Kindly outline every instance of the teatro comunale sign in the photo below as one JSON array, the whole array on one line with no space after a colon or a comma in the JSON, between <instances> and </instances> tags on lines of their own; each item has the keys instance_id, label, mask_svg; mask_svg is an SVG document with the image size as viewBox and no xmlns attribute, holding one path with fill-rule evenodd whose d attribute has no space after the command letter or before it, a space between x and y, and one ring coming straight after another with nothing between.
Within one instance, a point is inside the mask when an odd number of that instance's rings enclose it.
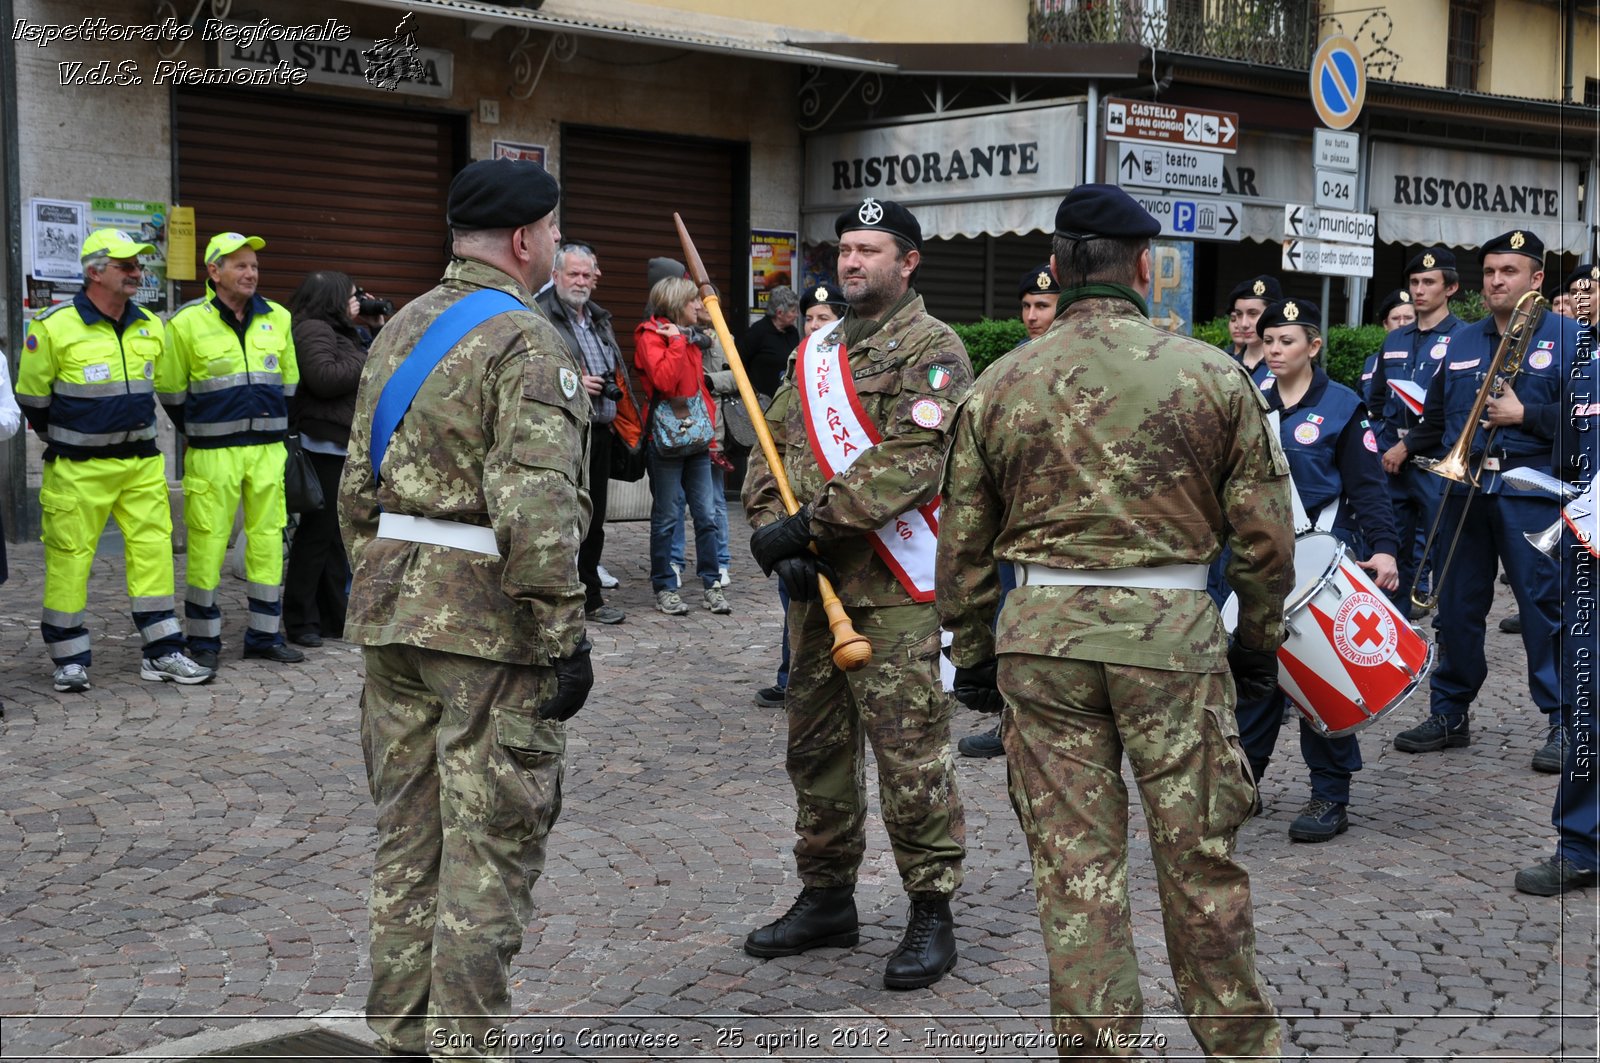
<instances>
[{"instance_id":1,"label":"teatro comunale sign","mask_svg":"<svg viewBox=\"0 0 1600 1063\"><path fill-rule=\"evenodd\" d=\"M1062 195L1080 182L1084 108L1081 98L1028 108L973 112L812 137L807 140L803 207L805 240L814 243L834 241L833 220L840 211L868 196L896 201L914 210L926 238L1029 232L1052 227L1054 210Z\"/></svg>"}]
</instances>

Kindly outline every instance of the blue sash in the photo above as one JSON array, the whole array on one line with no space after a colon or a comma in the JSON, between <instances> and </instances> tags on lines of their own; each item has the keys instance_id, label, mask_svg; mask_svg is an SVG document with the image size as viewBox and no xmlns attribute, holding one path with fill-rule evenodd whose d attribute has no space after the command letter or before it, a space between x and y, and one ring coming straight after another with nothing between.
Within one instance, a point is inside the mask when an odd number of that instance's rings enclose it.
<instances>
[{"instance_id":1,"label":"blue sash","mask_svg":"<svg viewBox=\"0 0 1600 1063\"><path fill-rule=\"evenodd\" d=\"M505 312L529 309L523 302L504 292L492 289L481 289L457 301L431 324L385 384L374 409L370 438L370 461L375 479L381 482L381 466L393 434L412 404L424 381L448 352L469 333L492 317Z\"/></svg>"}]
</instances>

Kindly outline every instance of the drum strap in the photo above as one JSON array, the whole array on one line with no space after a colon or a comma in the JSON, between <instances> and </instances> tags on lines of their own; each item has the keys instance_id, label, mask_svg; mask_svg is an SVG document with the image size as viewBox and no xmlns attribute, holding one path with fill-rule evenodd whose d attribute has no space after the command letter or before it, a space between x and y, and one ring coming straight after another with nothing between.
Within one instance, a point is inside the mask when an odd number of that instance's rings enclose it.
<instances>
[{"instance_id":1,"label":"drum strap","mask_svg":"<svg viewBox=\"0 0 1600 1063\"><path fill-rule=\"evenodd\" d=\"M1289 487L1292 509L1292 526L1296 538L1314 531L1329 532L1339 512L1339 501L1337 497L1322 508L1315 523L1309 516L1291 473ZM1274 437L1280 435L1280 411L1272 410L1266 416Z\"/></svg>"}]
</instances>

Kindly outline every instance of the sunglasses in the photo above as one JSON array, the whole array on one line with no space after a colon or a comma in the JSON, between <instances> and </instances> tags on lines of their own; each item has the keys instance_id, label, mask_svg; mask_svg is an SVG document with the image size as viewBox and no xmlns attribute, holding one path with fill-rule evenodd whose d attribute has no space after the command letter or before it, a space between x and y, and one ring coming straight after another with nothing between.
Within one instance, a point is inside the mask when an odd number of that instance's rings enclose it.
<instances>
[{"instance_id":1,"label":"sunglasses","mask_svg":"<svg viewBox=\"0 0 1600 1063\"><path fill-rule=\"evenodd\" d=\"M113 268L123 272L133 274L142 272L142 266L136 261L130 262L112 259L109 263Z\"/></svg>"}]
</instances>

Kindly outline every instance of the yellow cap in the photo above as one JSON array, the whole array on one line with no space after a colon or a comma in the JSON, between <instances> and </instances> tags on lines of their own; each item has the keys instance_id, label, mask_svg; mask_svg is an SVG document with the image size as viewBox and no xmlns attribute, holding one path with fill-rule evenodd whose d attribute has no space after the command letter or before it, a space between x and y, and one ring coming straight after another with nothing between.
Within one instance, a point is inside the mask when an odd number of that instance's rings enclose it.
<instances>
[{"instance_id":1,"label":"yellow cap","mask_svg":"<svg viewBox=\"0 0 1600 1063\"><path fill-rule=\"evenodd\" d=\"M209 265L247 245L256 250L264 248L265 242L262 238L255 236L248 236L235 232L224 232L216 235L208 243L204 257L205 263Z\"/></svg>"},{"instance_id":2,"label":"yellow cap","mask_svg":"<svg viewBox=\"0 0 1600 1063\"><path fill-rule=\"evenodd\" d=\"M85 261L94 256L101 254L118 259L134 258L140 254L153 254L157 251L153 245L139 241L126 232L110 228L94 230L86 238L82 246L80 261Z\"/></svg>"}]
</instances>

